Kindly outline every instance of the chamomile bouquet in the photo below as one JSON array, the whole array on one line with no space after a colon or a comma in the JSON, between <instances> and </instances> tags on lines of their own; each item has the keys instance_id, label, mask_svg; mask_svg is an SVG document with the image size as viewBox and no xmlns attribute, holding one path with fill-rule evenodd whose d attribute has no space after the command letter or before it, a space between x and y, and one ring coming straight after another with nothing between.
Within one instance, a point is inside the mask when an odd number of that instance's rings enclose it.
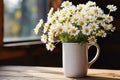
<instances>
[{"instance_id":1,"label":"chamomile bouquet","mask_svg":"<svg viewBox=\"0 0 120 80\"><path fill-rule=\"evenodd\" d=\"M106 37L108 33L113 32L114 32L115 28L112 24L111 22L113 21L113 16L110 15L110 13L116 11L117 9L117 7L113 5L107 5L108 10L109 8L109 13L107 14L105 14L103 10L95 4L97 2L89 1L85 4L79 4L76 6L71 3L73 2L65 1L61 4L61 6L56 12L52 7L50 10L47 17L47 21L45 22L43 22L43 19L40 19L40 20L34 29L35 33L38 34L40 32L42 32L41 39L42 42L46 44L46 48L51 51L55 48L55 44L59 42L65 43L64 42L74 43L78 43L82 44L87 43L96 43L98 37Z\"/></svg>"}]
</instances>

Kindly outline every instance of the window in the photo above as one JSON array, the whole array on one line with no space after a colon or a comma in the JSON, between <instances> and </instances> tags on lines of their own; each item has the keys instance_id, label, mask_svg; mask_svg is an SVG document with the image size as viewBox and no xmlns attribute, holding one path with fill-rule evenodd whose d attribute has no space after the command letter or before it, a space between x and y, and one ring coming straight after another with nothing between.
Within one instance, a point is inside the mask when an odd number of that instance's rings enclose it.
<instances>
[{"instance_id":1,"label":"window","mask_svg":"<svg viewBox=\"0 0 120 80\"><path fill-rule=\"evenodd\" d=\"M46 15L48 8L48 0L4 0L4 42L20 41L33 40L38 39L39 37L35 35L33 30L36 25L38 22L40 18L46 19Z\"/></svg>"},{"instance_id":2,"label":"window","mask_svg":"<svg viewBox=\"0 0 120 80\"><path fill-rule=\"evenodd\" d=\"M1 64L3 65L7 65L5 64L10 65L8 64L12 65L13 63L13 65L17 64L22 65L32 65L39 64L40 61L40 64L49 64L49 62L43 62L43 58L45 60L49 59L44 58L42 53L49 53L46 49L44 45L45 44L40 44L40 40L39 41L33 40L31 41L29 37L30 36L17 36L19 37L15 36L9 37L7 39L7 36L5 41L5 35L6 35L5 31L6 27L5 29L5 20L6 16L5 18L6 13L4 12L5 8L5 0L1 0L0 5L0 66ZM36 17L35 15L33 19L32 17L32 22L33 20L35 25L36 25L40 18L44 18L45 21L46 14L48 10L51 6L56 7L56 6L58 3L58 1L63 1L61 0L13 0L14 1L20 3L15 6L16 7L23 1L33 1L32 5L34 3L35 3L34 5L39 8L35 10L36 12ZM33 39L39 38L40 39L39 36L34 36L36 35L32 36L32 40ZM55 51L54 52L54 53L58 53L59 52L60 54L60 50L59 49ZM9 3L10 5L10 2L8 2L7 1L7 6L8 4ZM9 22L10 22L12 18L10 18ZM41 13L42 11L45 12L45 13ZM8 1L12 1L12 0L6 0ZM12 5L15 3L13 1ZM53 64L51 65L54 65L54 62L52 62ZM11 29L12 28L8 28L6 29ZM28 3L26 3L27 5L28 7ZM21 13L18 15L22 15ZM55 57L55 59L59 59L57 58ZM48 61L51 60L50 58ZM28 16L30 14L29 12ZM34 25L33 29L35 27ZM37 3L34 2L36 1ZM43 6L44 8L41 7ZM32 28L31 31L33 30ZM22 39L25 38L27 39ZM58 60L53 60L56 61ZM54 2L56 1L56 3ZM33 14L32 12L31 14ZM18 23L17 21L16 23ZM47 7L44 7L45 6ZM34 12L34 9L33 10ZM18 12L19 14L19 11ZM38 60L39 59L41 60Z\"/></svg>"}]
</instances>

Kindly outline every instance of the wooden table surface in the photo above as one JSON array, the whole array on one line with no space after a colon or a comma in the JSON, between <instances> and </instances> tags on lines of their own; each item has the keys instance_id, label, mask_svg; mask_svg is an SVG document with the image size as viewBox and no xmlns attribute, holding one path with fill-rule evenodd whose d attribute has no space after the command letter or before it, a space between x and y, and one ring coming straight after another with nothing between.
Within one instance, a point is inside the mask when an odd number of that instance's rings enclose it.
<instances>
[{"instance_id":1,"label":"wooden table surface","mask_svg":"<svg viewBox=\"0 0 120 80\"><path fill-rule=\"evenodd\" d=\"M83 78L66 78L63 74L63 70L62 68L52 67L41 67L37 66L39 67L33 66L0 66L0 80L120 80L120 70L113 70L97 69L89 69L88 72L87 76Z\"/></svg>"}]
</instances>

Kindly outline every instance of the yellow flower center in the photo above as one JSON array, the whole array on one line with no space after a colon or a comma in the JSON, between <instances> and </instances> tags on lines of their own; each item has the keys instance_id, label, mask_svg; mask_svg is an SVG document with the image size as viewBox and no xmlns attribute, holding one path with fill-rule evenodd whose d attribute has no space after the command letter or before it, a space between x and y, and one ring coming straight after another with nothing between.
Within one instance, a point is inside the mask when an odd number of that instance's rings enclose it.
<instances>
[{"instance_id":1,"label":"yellow flower center","mask_svg":"<svg viewBox=\"0 0 120 80\"><path fill-rule=\"evenodd\" d=\"M81 21L79 23L81 26L85 24L83 23L85 22Z\"/></svg>"},{"instance_id":2,"label":"yellow flower center","mask_svg":"<svg viewBox=\"0 0 120 80\"><path fill-rule=\"evenodd\" d=\"M112 29L113 27L114 26L110 25L109 28Z\"/></svg>"},{"instance_id":3,"label":"yellow flower center","mask_svg":"<svg viewBox=\"0 0 120 80\"><path fill-rule=\"evenodd\" d=\"M49 46L51 49L53 47L51 43Z\"/></svg>"},{"instance_id":4,"label":"yellow flower center","mask_svg":"<svg viewBox=\"0 0 120 80\"><path fill-rule=\"evenodd\" d=\"M94 12L97 13L99 11L96 9L94 9Z\"/></svg>"},{"instance_id":5,"label":"yellow flower center","mask_svg":"<svg viewBox=\"0 0 120 80\"><path fill-rule=\"evenodd\" d=\"M95 41L95 38L93 37L89 40L94 41Z\"/></svg>"},{"instance_id":6,"label":"yellow flower center","mask_svg":"<svg viewBox=\"0 0 120 80\"><path fill-rule=\"evenodd\" d=\"M92 14L91 12L90 16L94 16L93 12Z\"/></svg>"},{"instance_id":7,"label":"yellow flower center","mask_svg":"<svg viewBox=\"0 0 120 80\"><path fill-rule=\"evenodd\" d=\"M69 9L69 12L73 12L73 10L71 9Z\"/></svg>"},{"instance_id":8,"label":"yellow flower center","mask_svg":"<svg viewBox=\"0 0 120 80\"><path fill-rule=\"evenodd\" d=\"M50 32L53 33L55 32L53 28Z\"/></svg>"},{"instance_id":9,"label":"yellow flower center","mask_svg":"<svg viewBox=\"0 0 120 80\"><path fill-rule=\"evenodd\" d=\"M80 10L84 7L81 6L79 6L78 9Z\"/></svg>"},{"instance_id":10,"label":"yellow flower center","mask_svg":"<svg viewBox=\"0 0 120 80\"><path fill-rule=\"evenodd\" d=\"M74 29L73 28L72 33L76 33L76 30Z\"/></svg>"},{"instance_id":11,"label":"yellow flower center","mask_svg":"<svg viewBox=\"0 0 120 80\"><path fill-rule=\"evenodd\" d=\"M74 18L75 23L78 19L76 18Z\"/></svg>"},{"instance_id":12,"label":"yellow flower center","mask_svg":"<svg viewBox=\"0 0 120 80\"><path fill-rule=\"evenodd\" d=\"M105 26L103 26L106 31L107 27L106 24Z\"/></svg>"},{"instance_id":13,"label":"yellow flower center","mask_svg":"<svg viewBox=\"0 0 120 80\"><path fill-rule=\"evenodd\" d=\"M95 29L97 27L94 25L93 24L92 29Z\"/></svg>"},{"instance_id":14,"label":"yellow flower center","mask_svg":"<svg viewBox=\"0 0 120 80\"><path fill-rule=\"evenodd\" d=\"M84 15L86 14L81 14L82 17L86 16Z\"/></svg>"},{"instance_id":15,"label":"yellow flower center","mask_svg":"<svg viewBox=\"0 0 120 80\"><path fill-rule=\"evenodd\" d=\"M95 23L97 23L97 20L94 20Z\"/></svg>"},{"instance_id":16,"label":"yellow flower center","mask_svg":"<svg viewBox=\"0 0 120 80\"><path fill-rule=\"evenodd\" d=\"M86 21L90 21L90 19L88 18L86 18Z\"/></svg>"},{"instance_id":17,"label":"yellow flower center","mask_svg":"<svg viewBox=\"0 0 120 80\"><path fill-rule=\"evenodd\" d=\"M64 30L61 28L59 28L59 32L62 32Z\"/></svg>"},{"instance_id":18,"label":"yellow flower center","mask_svg":"<svg viewBox=\"0 0 120 80\"><path fill-rule=\"evenodd\" d=\"M79 7L80 11L83 7L81 6Z\"/></svg>"},{"instance_id":19,"label":"yellow flower center","mask_svg":"<svg viewBox=\"0 0 120 80\"><path fill-rule=\"evenodd\" d=\"M88 12L89 10L89 8L84 11Z\"/></svg>"},{"instance_id":20,"label":"yellow flower center","mask_svg":"<svg viewBox=\"0 0 120 80\"><path fill-rule=\"evenodd\" d=\"M104 32L100 32L101 35L104 35Z\"/></svg>"},{"instance_id":21,"label":"yellow flower center","mask_svg":"<svg viewBox=\"0 0 120 80\"><path fill-rule=\"evenodd\" d=\"M67 26L67 30L70 30L70 26Z\"/></svg>"},{"instance_id":22,"label":"yellow flower center","mask_svg":"<svg viewBox=\"0 0 120 80\"><path fill-rule=\"evenodd\" d=\"M87 28L85 28L85 32L88 33L89 31L89 29Z\"/></svg>"},{"instance_id":23,"label":"yellow flower center","mask_svg":"<svg viewBox=\"0 0 120 80\"><path fill-rule=\"evenodd\" d=\"M69 6L69 3L64 4L67 6Z\"/></svg>"},{"instance_id":24,"label":"yellow flower center","mask_svg":"<svg viewBox=\"0 0 120 80\"><path fill-rule=\"evenodd\" d=\"M110 16L107 16L107 19L110 20L111 20Z\"/></svg>"}]
</instances>

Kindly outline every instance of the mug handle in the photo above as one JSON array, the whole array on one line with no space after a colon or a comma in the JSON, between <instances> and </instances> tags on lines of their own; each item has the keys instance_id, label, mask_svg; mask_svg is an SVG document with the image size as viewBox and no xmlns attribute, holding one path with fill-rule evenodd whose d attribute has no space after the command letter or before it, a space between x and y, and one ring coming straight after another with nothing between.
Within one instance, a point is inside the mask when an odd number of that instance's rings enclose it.
<instances>
[{"instance_id":1,"label":"mug handle","mask_svg":"<svg viewBox=\"0 0 120 80\"><path fill-rule=\"evenodd\" d=\"M100 48L98 44L96 43L88 43L87 46L88 49L92 46L95 46L97 50L96 53L95 57L89 62L88 63L88 67L90 67L98 58L100 54ZM89 50L87 50L87 51L88 51Z\"/></svg>"}]
</instances>

